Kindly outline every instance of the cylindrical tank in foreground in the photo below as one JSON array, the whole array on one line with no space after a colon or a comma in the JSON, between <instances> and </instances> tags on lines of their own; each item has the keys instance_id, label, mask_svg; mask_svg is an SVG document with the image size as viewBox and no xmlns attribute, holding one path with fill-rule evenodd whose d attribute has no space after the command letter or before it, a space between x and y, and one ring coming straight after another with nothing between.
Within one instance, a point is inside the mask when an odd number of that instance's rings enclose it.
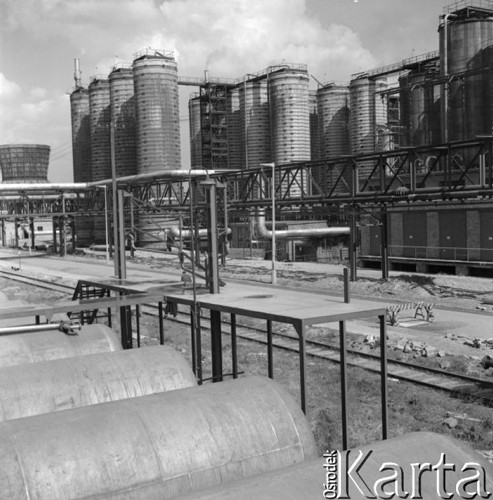
<instances>
[{"instance_id":1,"label":"cylindrical tank in foreground","mask_svg":"<svg viewBox=\"0 0 493 500\"><path fill-rule=\"evenodd\" d=\"M0 421L8 420L124 399L196 386L196 379L188 363L183 356L173 349L163 345L115 352L108 352L22 365L12 366L0 368Z\"/></svg>"},{"instance_id":2,"label":"cylindrical tank in foreground","mask_svg":"<svg viewBox=\"0 0 493 500\"><path fill-rule=\"evenodd\" d=\"M0 490L4 499L48 498L52 500L71 498L167 499L223 483L285 467L316 457L316 448L308 422L292 397L270 379L253 377L108 403L0 423Z\"/></svg>"},{"instance_id":3,"label":"cylindrical tank in foreground","mask_svg":"<svg viewBox=\"0 0 493 500\"><path fill-rule=\"evenodd\" d=\"M72 138L73 168L73 172L74 182L92 182L91 138L89 96L88 90L82 87L78 87L70 94L71 112ZM76 233L76 244L79 246L89 246L93 241L93 221L91 217L75 217Z\"/></svg>"},{"instance_id":4,"label":"cylindrical tank in foreground","mask_svg":"<svg viewBox=\"0 0 493 500\"><path fill-rule=\"evenodd\" d=\"M451 79L447 82L448 90L447 94L444 86L442 101L443 116L444 120L442 133L444 142L474 138L478 135L491 134L493 122L492 117L493 97L491 87L491 69L493 62L493 9L486 7L479 9L458 9L449 17L445 18L439 27L441 71L442 75L451 76L467 71L471 73L458 78Z\"/></svg>"},{"instance_id":5,"label":"cylindrical tank in foreground","mask_svg":"<svg viewBox=\"0 0 493 500\"><path fill-rule=\"evenodd\" d=\"M202 146L201 123L201 109L200 94L194 93L189 100L189 120L190 142L190 159L192 168L202 168Z\"/></svg>"},{"instance_id":6,"label":"cylindrical tank in foreground","mask_svg":"<svg viewBox=\"0 0 493 500\"><path fill-rule=\"evenodd\" d=\"M7 183L43 183L48 182L47 175L50 153L50 146L38 144L6 144L0 146L0 166L2 177L2 182Z\"/></svg>"},{"instance_id":7,"label":"cylindrical tank in foreground","mask_svg":"<svg viewBox=\"0 0 493 500\"><path fill-rule=\"evenodd\" d=\"M76 335L68 335L57 330L36 333L16 334L0 336L0 367L10 366L28 363L33 363L102 352L122 350L121 341L113 330L102 324L94 324L92 325L84 325Z\"/></svg>"},{"instance_id":8,"label":"cylindrical tank in foreground","mask_svg":"<svg viewBox=\"0 0 493 500\"><path fill-rule=\"evenodd\" d=\"M111 178L112 174L111 161L111 139L110 124L111 120L110 97L110 89L108 80L98 77L94 77L89 86L90 117L91 131L91 151L92 181L98 181ZM94 243L104 243L106 238L105 225L105 221L104 216L94 216Z\"/></svg>"},{"instance_id":9,"label":"cylindrical tank in foreground","mask_svg":"<svg viewBox=\"0 0 493 500\"><path fill-rule=\"evenodd\" d=\"M135 55L133 69L136 105L137 157L137 170L138 174L180 169L181 164L179 108L177 65L172 52L148 49Z\"/></svg>"},{"instance_id":10,"label":"cylindrical tank in foreground","mask_svg":"<svg viewBox=\"0 0 493 500\"><path fill-rule=\"evenodd\" d=\"M339 458L339 467L335 473L330 462L337 452L333 455L233 483L224 485L191 495L181 496L178 500L267 500L276 499L291 500L325 498L346 498L352 500L361 500L371 498L418 498L427 499L452 498L486 498L477 487L482 485L487 492L493 492L493 466L472 449L457 441L442 435L421 431L354 449L349 452L342 452ZM484 469L485 474L480 476L479 482L471 481L466 489L467 496L457 493L457 487L461 485L460 481L474 476L475 470L472 466L466 471L462 472L462 467L472 463L477 464L479 470ZM391 477L394 473L395 482L388 478L383 492L374 490L378 480ZM345 475L346 465L346 457L349 453L349 465L357 463L351 474L354 481ZM453 465L455 470L447 469L441 463L442 453L445 463ZM425 465L438 466L440 470L429 470ZM395 492L400 491L399 486L406 492L406 497ZM381 470L384 463L396 465L394 469L391 465ZM360 449L363 457L357 459ZM422 471L418 480L418 470ZM417 463L424 468L419 470ZM331 479L332 487L327 486Z\"/></svg>"},{"instance_id":11,"label":"cylindrical tank in foreground","mask_svg":"<svg viewBox=\"0 0 493 500\"><path fill-rule=\"evenodd\" d=\"M114 67L109 76L111 112L111 119L114 129L115 153L115 162L116 176L121 177L133 175L137 174L137 167L135 113L135 103L133 73L131 68L121 64Z\"/></svg>"}]
</instances>

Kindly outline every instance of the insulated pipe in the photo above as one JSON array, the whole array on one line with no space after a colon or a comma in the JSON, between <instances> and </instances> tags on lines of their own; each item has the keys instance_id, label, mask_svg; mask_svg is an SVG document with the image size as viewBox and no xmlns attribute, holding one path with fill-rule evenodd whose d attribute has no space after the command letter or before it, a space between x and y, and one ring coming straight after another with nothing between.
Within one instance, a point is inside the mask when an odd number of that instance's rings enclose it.
<instances>
[{"instance_id":1,"label":"insulated pipe","mask_svg":"<svg viewBox=\"0 0 493 500\"><path fill-rule=\"evenodd\" d=\"M275 235L276 239L312 237L337 236L350 234L350 227L327 227L325 228L297 229L279 230L275 229ZM256 214L256 222L257 232L259 239L269 240L272 239L273 231L266 230L265 219L265 210L259 209Z\"/></svg>"},{"instance_id":2,"label":"insulated pipe","mask_svg":"<svg viewBox=\"0 0 493 500\"><path fill-rule=\"evenodd\" d=\"M165 233L168 232L172 236L176 238L180 238L180 236L185 239L191 239L194 235L191 230L180 229L178 226L173 225L165 229ZM208 235L208 229L199 229L198 232L199 238L206 238ZM231 228L227 228L226 233L230 235L232 231ZM193 233L197 233L196 231Z\"/></svg>"},{"instance_id":3,"label":"insulated pipe","mask_svg":"<svg viewBox=\"0 0 493 500\"><path fill-rule=\"evenodd\" d=\"M0 421L92 405L112 401L190 387L197 385L194 374L185 358L173 348L163 346L145 347L145 348L94 354L75 357L0 368Z\"/></svg>"},{"instance_id":4,"label":"insulated pipe","mask_svg":"<svg viewBox=\"0 0 493 500\"><path fill-rule=\"evenodd\" d=\"M59 323L52 323L33 325L27 325L4 327L0 328L0 336L14 334L32 333L57 330L57 331L61 331L68 330L64 333L71 333L75 330L80 330L81 328L80 323L61 322Z\"/></svg>"},{"instance_id":5,"label":"insulated pipe","mask_svg":"<svg viewBox=\"0 0 493 500\"><path fill-rule=\"evenodd\" d=\"M113 330L102 324L83 325L78 335L68 335L59 331L50 331L0 336L0 367L58 359L102 352L123 350L119 337Z\"/></svg>"},{"instance_id":6,"label":"insulated pipe","mask_svg":"<svg viewBox=\"0 0 493 500\"><path fill-rule=\"evenodd\" d=\"M242 478L261 474L315 458L317 453L309 423L290 394L270 379L261 377L246 377L240 379L80 408L0 422L0 490L2 499L113 499L168 499Z\"/></svg>"},{"instance_id":7,"label":"insulated pipe","mask_svg":"<svg viewBox=\"0 0 493 500\"><path fill-rule=\"evenodd\" d=\"M321 458L262 475L228 484L190 495L178 497L177 500L268 500L280 498L284 500L346 498L352 500L361 500L369 498L422 498L427 499L450 498L489 498L480 494L476 487L481 484L487 492L493 492L493 466L471 448L460 442L445 436L428 432L417 432L375 443L340 454L338 462L339 468L330 468L329 457ZM458 494L456 488L460 486L460 481L473 476L476 470L472 466L466 471L462 471L463 466L474 463L485 471L478 482L471 481L464 495ZM388 478L394 474L395 481L387 480L386 493L374 490L379 479ZM349 477L345 474L347 458L351 467L354 463L361 468L355 467ZM443 453L446 464L453 464L455 471L440 463ZM425 464L438 465L438 470L428 470ZM397 494L399 484L407 494ZM384 469L380 469L384 464L395 464L395 468L389 465ZM327 488L331 478L334 489ZM361 459L357 461L360 449L362 453Z\"/></svg>"}]
</instances>

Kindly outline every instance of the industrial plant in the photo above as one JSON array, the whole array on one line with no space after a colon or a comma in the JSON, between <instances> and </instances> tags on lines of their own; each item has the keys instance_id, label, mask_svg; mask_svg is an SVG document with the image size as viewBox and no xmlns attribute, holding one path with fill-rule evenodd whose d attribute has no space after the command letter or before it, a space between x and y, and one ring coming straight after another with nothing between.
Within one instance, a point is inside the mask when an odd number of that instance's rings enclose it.
<instances>
[{"instance_id":1,"label":"industrial plant","mask_svg":"<svg viewBox=\"0 0 493 500\"><path fill-rule=\"evenodd\" d=\"M473 299L465 288L435 284L435 275L471 280L493 277L493 0L461 0L438 13L438 50L353 74L347 81L319 81L303 61L275 64L241 76L182 75L173 51L148 47L135 53L131 63L116 63L107 74L95 74L83 83L80 59L74 60L74 86L70 92L73 183L59 183L48 180L50 146L37 144L0 145L0 284L0 497L7 499L155 499L488 498L493 492L493 441L491 410L493 404L491 316L493 293L485 279ZM179 86L191 87L188 111L190 165L183 163ZM397 295L404 281L422 287L421 295L412 288Z\"/></svg>"}]
</instances>

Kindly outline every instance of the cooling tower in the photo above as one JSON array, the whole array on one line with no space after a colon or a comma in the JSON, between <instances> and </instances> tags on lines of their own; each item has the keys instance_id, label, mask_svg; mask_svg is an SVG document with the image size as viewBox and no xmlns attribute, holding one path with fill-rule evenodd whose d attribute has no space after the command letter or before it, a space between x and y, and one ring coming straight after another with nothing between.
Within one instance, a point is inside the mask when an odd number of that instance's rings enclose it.
<instances>
[{"instance_id":1,"label":"cooling tower","mask_svg":"<svg viewBox=\"0 0 493 500\"><path fill-rule=\"evenodd\" d=\"M116 177L121 177L137 174L136 134L135 119L135 103L133 73L131 68L120 65L114 67L109 75L111 120L114 128L115 156L115 161Z\"/></svg>"},{"instance_id":2,"label":"cooling tower","mask_svg":"<svg viewBox=\"0 0 493 500\"><path fill-rule=\"evenodd\" d=\"M110 94L110 88L108 80L98 77L94 77L89 86L90 121L91 139L91 150L92 180L97 181L111 178L111 142L110 123L111 117ZM104 243L106 237L104 216L94 216L94 241L97 243Z\"/></svg>"},{"instance_id":3,"label":"cooling tower","mask_svg":"<svg viewBox=\"0 0 493 500\"><path fill-rule=\"evenodd\" d=\"M148 49L135 55L133 69L136 103L137 159L137 173L161 172L181 168L179 106L177 65L172 53L158 50Z\"/></svg>"},{"instance_id":4,"label":"cooling tower","mask_svg":"<svg viewBox=\"0 0 493 500\"><path fill-rule=\"evenodd\" d=\"M450 141L474 138L478 135L485 134L491 134L493 122L492 118L493 90L490 85L491 77L491 70L484 69L493 66L493 10L484 6L476 10L472 4L471 7L453 11L452 16L445 20L439 27L441 74L451 76L466 71L474 72L459 78L455 78L449 81L448 88L448 99L445 99L445 90L442 98L443 116L444 120L442 134L444 141Z\"/></svg>"},{"instance_id":5,"label":"cooling tower","mask_svg":"<svg viewBox=\"0 0 493 500\"><path fill-rule=\"evenodd\" d=\"M47 175L50 152L50 146L46 145L32 144L8 144L6 145L0 145L0 167L2 175L2 182L7 183L41 183L48 182Z\"/></svg>"},{"instance_id":6,"label":"cooling tower","mask_svg":"<svg viewBox=\"0 0 493 500\"><path fill-rule=\"evenodd\" d=\"M196 93L194 93L189 100L189 116L190 138L190 152L191 168L202 168L202 147L201 124L201 115L200 96Z\"/></svg>"},{"instance_id":7,"label":"cooling tower","mask_svg":"<svg viewBox=\"0 0 493 500\"><path fill-rule=\"evenodd\" d=\"M386 90L387 86L386 78L378 77L373 79L367 78L359 78L355 79L350 82L350 116L349 120L351 153L355 155L367 153L371 153L379 149L385 149L385 140L384 138L387 133L387 116L386 101L380 96L379 92Z\"/></svg>"},{"instance_id":8,"label":"cooling tower","mask_svg":"<svg viewBox=\"0 0 493 500\"><path fill-rule=\"evenodd\" d=\"M266 79L258 81L245 81L239 85L239 93L242 146L242 162L241 166L244 168L258 168L261 163L267 163L271 161L271 141L269 112L268 91Z\"/></svg>"},{"instance_id":9,"label":"cooling tower","mask_svg":"<svg viewBox=\"0 0 493 500\"><path fill-rule=\"evenodd\" d=\"M435 72L423 71L411 71L406 75L399 78L400 94L400 122L402 127L402 131L400 144L404 146L422 146L435 144L440 142L440 116L438 105L438 92L434 92L439 89L432 85L437 76Z\"/></svg>"}]
</instances>

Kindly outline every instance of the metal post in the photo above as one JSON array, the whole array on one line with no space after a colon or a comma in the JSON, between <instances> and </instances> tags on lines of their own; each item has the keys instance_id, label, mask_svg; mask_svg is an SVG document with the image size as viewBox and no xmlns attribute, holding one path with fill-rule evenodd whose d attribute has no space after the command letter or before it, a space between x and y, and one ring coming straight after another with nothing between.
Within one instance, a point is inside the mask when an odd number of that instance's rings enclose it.
<instances>
[{"instance_id":1,"label":"metal post","mask_svg":"<svg viewBox=\"0 0 493 500\"><path fill-rule=\"evenodd\" d=\"M350 226L349 249L350 278L351 281L356 281L357 277L357 231L355 210L353 206L350 215Z\"/></svg>"},{"instance_id":2,"label":"metal post","mask_svg":"<svg viewBox=\"0 0 493 500\"><path fill-rule=\"evenodd\" d=\"M76 230L75 219L74 217L70 217L70 223L72 238L72 250L75 255L77 245Z\"/></svg>"},{"instance_id":3,"label":"metal post","mask_svg":"<svg viewBox=\"0 0 493 500\"><path fill-rule=\"evenodd\" d=\"M52 221L53 235L53 253L56 254L57 252L57 222L58 218L57 217L53 217ZM17 224L16 226L16 232L17 230Z\"/></svg>"},{"instance_id":4,"label":"metal post","mask_svg":"<svg viewBox=\"0 0 493 500\"><path fill-rule=\"evenodd\" d=\"M63 255L64 257L67 253L67 245L66 224L66 215L65 198L63 192L61 196L62 202L62 210L63 214L62 219L62 226L60 229L60 238L62 242L62 234L63 236Z\"/></svg>"},{"instance_id":5,"label":"metal post","mask_svg":"<svg viewBox=\"0 0 493 500\"><path fill-rule=\"evenodd\" d=\"M6 242L5 225L5 219L2 218L1 221L1 229L2 235L1 237L2 247L4 247L6 246Z\"/></svg>"},{"instance_id":6,"label":"metal post","mask_svg":"<svg viewBox=\"0 0 493 500\"><path fill-rule=\"evenodd\" d=\"M33 250L35 247L35 236L34 219L32 216L29 220L30 231L31 235L31 244L30 246Z\"/></svg>"},{"instance_id":7,"label":"metal post","mask_svg":"<svg viewBox=\"0 0 493 500\"><path fill-rule=\"evenodd\" d=\"M66 252L66 245L64 228L65 224L65 219L63 216L58 218L58 229L59 233L60 249L60 256L65 256Z\"/></svg>"},{"instance_id":8,"label":"metal post","mask_svg":"<svg viewBox=\"0 0 493 500\"><path fill-rule=\"evenodd\" d=\"M212 372L212 378L213 382L218 382L223 380L222 353L222 345L221 322L221 311L210 310L211 339Z\"/></svg>"},{"instance_id":9,"label":"metal post","mask_svg":"<svg viewBox=\"0 0 493 500\"><path fill-rule=\"evenodd\" d=\"M222 238L222 250L221 263L224 267L226 264L226 258L228 246L228 228L229 224L228 219L228 204L227 189L223 187L223 198L224 220L224 234Z\"/></svg>"},{"instance_id":10,"label":"metal post","mask_svg":"<svg viewBox=\"0 0 493 500\"><path fill-rule=\"evenodd\" d=\"M137 236L135 229L134 212L134 199L132 193L130 193L130 231L131 231L133 235L133 239L131 239L131 249L130 249L132 259L134 256L134 249Z\"/></svg>"},{"instance_id":11,"label":"metal post","mask_svg":"<svg viewBox=\"0 0 493 500\"><path fill-rule=\"evenodd\" d=\"M105 230L106 252L106 262L108 265L110 261L109 248L110 244L109 239L109 226L108 215L107 194L107 185L101 186L104 190L104 196L105 218Z\"/></svg>"},{"instance_id":12,"label":"metal post","mask_svg":"<svg viewBox=\"0 0 493 500\"><path fill-rule=\"evenodd\" d=\"M342 424L342 450L348 450L348 438L347 415L347 391L348 393L347 376L346 351L346 334L345 321L339 321L340 345L340 366L341 388L341 402Z\"/></svg>"},{"instance_id":13,"label":"metal post","mask_svg":"<svg viewBox=\"0 0 493 500\"><path fill-rule=\"evenodd\" d=\"M112 181L113 227L114 262L114 271L115 277L121 279L120 272L120 267L119 260L120 256L119 249L119 239L118 216L118 201L116 179L115 150L115 142L114 137L115 133L114 128L114 123L110 122L110 131L111 159Z\"/></svg>"},{"instance_id":14,"label":"metal post","mask_svg":"<svg viewBox=\"0 0 493 500\"><path fill-rule=\"evenodd\" d=\"M192 370L197 377L197 349L195 331L196 328L195 323L196 321L193 304L190 308L191 342L191 348L192 366Z\"/></svg>"},{"instance_id":15,"label":"metal post","mask_svg":"<svg viewBox=\"0 0 493 500\"><path fill-rule=\"evenodd\" d=\"M130 349L133 347L132 334L132 329L131 310L129 306L120 306L120 319L121 337L122 345L124 349Z\"/></svg>"},{"instance_id":16,"label":"metal post","mask_svg":"<svg viewBox=\"0 0 493 500\"><path fill-rule=\"evenodd\" d=\"M382 277L384 280L388 280L389 276L388 245L388 217L387 210L385 206L383 206L381 214L381 257Z\"/></svg>"},{"instance_id":17,"label":"metal post","mask_svg":"<svg viewBox=\"0 0 493 500\"><path fill-rule=\"evenodd\" d=\"M141 348L141 341L140 322L140 306L137 304L135 308L136 325L137 343L137 347Z\"/></svg>"},{"instance_id":18,"label":"metal post","mask_svg":"<svg viewBox=\"0 0 493 500\"><path fill-rule=\"evenodd\" d=\"M207 192L207 206L208 238L208 278L209 292L213 294L215 293L219 293L219 280L218 257L217 226L217 215L216 184L214 180L202 182L206 186Z\"/></svg>"},{"instance_id":19,"label":"metal post","mask_svg":"<svg viewBox=\"0 0 493 500\"><path fill-rule=\"evenodd\" d=\"M349 275L349 271L347 267L344 267L343 271L344 291L344 302L349 304L350 300Z\"/></svg>"},{"instance_id":20,"label":"metal post","mask_svg":"<svg viewBox=\"0 0 493 500\"><path fill-rule=\"evenodd\" d=\"M158 305L159 323L159 332L160 344L164 346L164 332L163 311L163 303L159 301Z\"/></svg>"},{"instance_id":21,"label":"metal post","mask_svg":"<svg viewBox=\"0 0 493 500\"><path fill-rule=\"evenodd\" d=\"M272 328L272 322L271 320L267 320L267 331L268 363L268 377L274 380L273 365L273 354L272 333L273 335Z\"/></svg>"},{"instance_id":22,"label":"metal post","mask_svg":"<svg viewBox=\"0 0 493 500\"><path fill-rule=\"evenodd\" d=\"M272 285L277 283L277 277L275 265L276 261L276 224L275 201L276 184L275 177L275 163L271 163L272 169L272 183L271 187L272 207L272 260L271 281Z\"/></svg>"},{"instance_id":23,"label":"metal post","mask_svg":"<svg viewBox=\"0 0 493 500\"><path fill-rule=\"evenodd\" d=\"M236 315L231 313L231 340L232 360L232 364L233 378L236 379L238 378L238 371L237 348L237 343L236 320Z\"/></svg>"},{"instance_id":24,"label":"metal post","mask_svg":"<svg viewBox=\"0 0 493 500\"><path fill-rule=\"evenodd\" d=\"M305 327L303 323L294 326L297 332L299 337L299 356L300 378L300 392L301 406L302 412L306 414L306 352L305 331Z\"/></svg>"},{"instance_id":25,"label":"metal post","mask_svg":"<svg viewBox=\"0 0 493 500\"><path fill-rule=\"evenodd\" d=\"M126 279L126 266L125 243L125 235L124 212L124 193L121 189L118 192L118 224L119 246L119 257L118 261L119 265L119 270L118 279Z\"/></svg>"},{"instance_id":26,"label":"metal post","mask_svg":"<svg viewBox=\"0 0 493 500\"><path fill-rule=\"evenodd\" d=\"M194 303L196 323L196 329L195 333L196 337L197 361L197 381L199 385L202 385L203 376L202 375L202 365L201 332L201 322L200 309L196 303Z\"/></svg>"},{"instance_id":27,"label":"metal post","mask_svg":"<svg viewBox=\"0 0 493 500\"><path fill-rule=\"evenodd\" d=\"M387 368L386 330L386 319L385 315L379 315L380 329L380 341L381 387L382 432L382 439L387 439L388 429L388 391Z\"/></svg>"},{"instance_id":28,"label":"metal post","mask_svg":"<svg viewBox=\"0 0 493 500\"><path fill-rule=\"evenodd\" d=\"M19 237L18 233L19 225L18 218L15 218L14 224L15 232L15 248L18 249L19 245Z\"/></svg>"}]
</instances>

